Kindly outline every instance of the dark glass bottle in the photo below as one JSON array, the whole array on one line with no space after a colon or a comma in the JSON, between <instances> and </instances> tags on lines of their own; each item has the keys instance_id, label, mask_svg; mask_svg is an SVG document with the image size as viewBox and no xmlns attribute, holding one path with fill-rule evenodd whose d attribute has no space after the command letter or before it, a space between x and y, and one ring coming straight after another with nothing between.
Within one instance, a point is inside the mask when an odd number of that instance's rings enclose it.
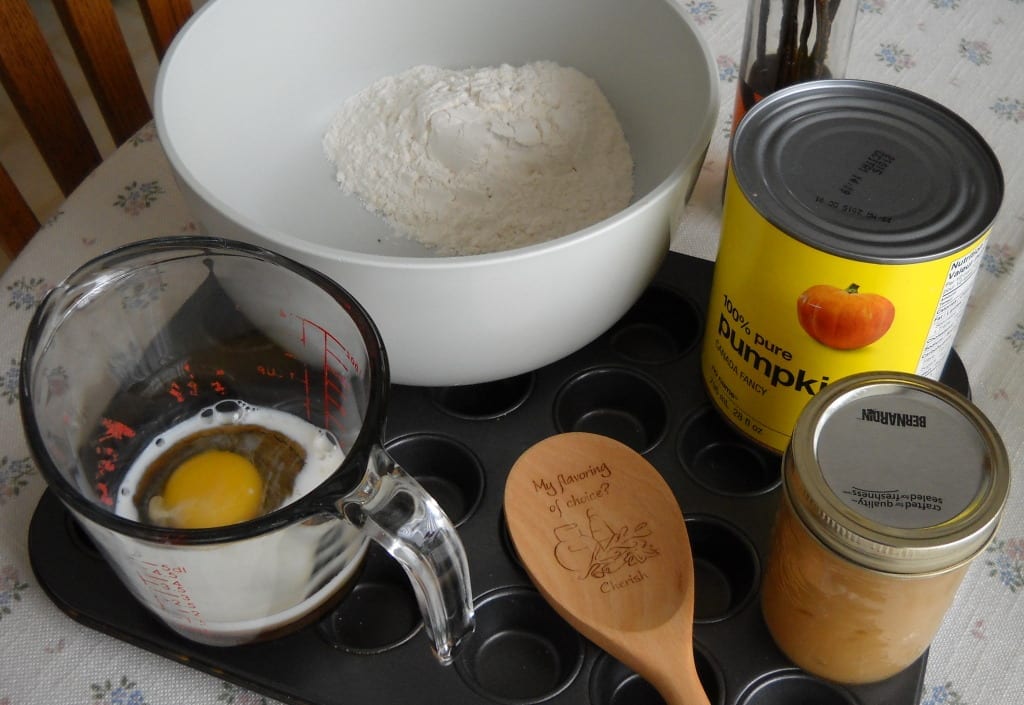
<instances>
[{"instance_id":1,"label":"dark glass bottle","mask_svg":"<svg viewBox=\"0 0 1024 705\"><path fill-rule=\"evenodd\" d=\"M750 0L746 21L744 40L740 64L740 76L733 117L733 129L756 102L777 90L793 84L816 79L844 77L858 8L859 0Z\"/></svg>"}]
</instances>

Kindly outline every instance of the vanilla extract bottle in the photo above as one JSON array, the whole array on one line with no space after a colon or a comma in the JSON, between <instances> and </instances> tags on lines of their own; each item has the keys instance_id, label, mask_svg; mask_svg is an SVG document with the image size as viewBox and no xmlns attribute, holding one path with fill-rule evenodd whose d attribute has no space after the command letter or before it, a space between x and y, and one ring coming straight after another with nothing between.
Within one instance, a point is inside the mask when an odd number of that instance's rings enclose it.
<instances>
[{"instance_id":1,"label":"vanilla extract bottle","mask_svg":"<svg viewBox=\"0 0 1024 705\"><path fill-rule=\"evenodd\" d=\"M754 104L777 90L794 84L812 80L845 77L858 7L858 0L750 0L746 19L744 39L740 61L740 72L732 125L734 129Z\"/></svg>"}]
</instances>

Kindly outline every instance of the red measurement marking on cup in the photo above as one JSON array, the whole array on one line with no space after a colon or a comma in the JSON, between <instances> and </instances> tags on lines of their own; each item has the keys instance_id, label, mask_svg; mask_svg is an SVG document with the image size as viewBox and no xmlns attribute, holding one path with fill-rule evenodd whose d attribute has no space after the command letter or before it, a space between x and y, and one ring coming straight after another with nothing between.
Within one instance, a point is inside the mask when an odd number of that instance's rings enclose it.
<instances>
[{"instance_id":1,"label":"red measurement marking on cup","mask_svg":"<svg viewBox=\"0 0 1024 705\"><path fill-rule=\"evenodd\" d=\"M214 378L208 381L197 378L192 369L190 363L186 362L182 368L187 376L181 380L172 382L168 389L168 393L179 403L183 403L187 397L199 397L202 387L208 387L221 396L225 396L227 391L223 384L218 378L224 377L224 369L215 369Z\"/></svg>"},{"instance_id":2,"label":"red measurement marking on cup","mask_svg":"<svg viewBox=\"0 0 1024 705\"><path fill-rule=\"evenodd\" d=\"M256 364L256 373L262 377L287 381L294 381L298 379L297 373L286 365L265 363ZM302 364L294 354L284 351L283 356L286 360L294 362L301 365Z\"/></svg>"},{"instance_id":3,"label":"red measurement marking on cup","mask_svg":"<svg viewBox=\"0 0 1024 705\"><path fill-rule=\"evenodd\" d=\"M142 569L136 573L139 580L151 595L159 609L182 618L187 622L206 625L182 578L188 572L184 566L172 566L168 564L142 560Z\"/></svg>"},{"instance_id":4,"label":"red measurement marking on cup","mask_svg":"<svg viewBox=\"0 0 1024 705\"><path fill-rule=\"evenodd\" d=\"M118 467L119 461L119 452L116 444L135 437L135 431L125 423L112 419L104 418L100 420L104 431L96 440L95 450L97 458L96 464L95 487L101 502L109 506L113 505L113 499L110 494L108 485L105 481L101 481L104 476L115 471Z\"/></svg>"},{"instance_id":5,"label":"red measurement marking on cup","mask_svg":"<svg viewBox=\"0 0 1024 705\"><path fill-rule=\"evenodd\" d=\"M306 420L312 421L311 388L309 371L305 364L293 353L282 351L282 357L293 365L262 363L256 365L256 373L262 377L285 382L297 382L301 383L303 390L304 408ZM302 370L298 372L294 368L297 364Z\"/></svg>"},{"instance_id":6,"label":"red measurement marking on cup","mask_svg":"<svg viewBox=\"0 0 1024 705\"><path fill-rule=\"evenodd\" d=\"M360 363L341 341L320 325L307 319L300 318L302 326L300 339L304 346L314 349L318 344L322 363L321 380L324 412L323 427L340 429L344 429L344 398L349 390L347 372L360 372ZM311 395L309 373L307 369L306 373L307 413L311 413L309 406Z\"/></svg>"}]
</instances>

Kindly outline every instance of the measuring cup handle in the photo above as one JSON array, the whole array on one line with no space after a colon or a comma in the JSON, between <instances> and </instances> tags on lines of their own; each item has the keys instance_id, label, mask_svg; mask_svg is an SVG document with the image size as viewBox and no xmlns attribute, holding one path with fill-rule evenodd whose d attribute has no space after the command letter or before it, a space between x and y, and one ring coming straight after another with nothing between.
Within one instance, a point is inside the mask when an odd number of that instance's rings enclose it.
<instances>
[{"instance_id":1,"label":"measuring cup handle","mask_svg":"<svg viewBox=\"0 0 1024 705\"><path fill-rule=\"evenodd\" d=\"M378 447L370 455L367 471L358 487L338 502L338 508L347 519L360 527L402 565L414 588L428 635L433 640L435 653L442 664L450 664L459 645L474 630L474 614L468 564L464 548L454 526L436 501L420 484L397 465L383 449Z\"/></svg>"}]
</instances>

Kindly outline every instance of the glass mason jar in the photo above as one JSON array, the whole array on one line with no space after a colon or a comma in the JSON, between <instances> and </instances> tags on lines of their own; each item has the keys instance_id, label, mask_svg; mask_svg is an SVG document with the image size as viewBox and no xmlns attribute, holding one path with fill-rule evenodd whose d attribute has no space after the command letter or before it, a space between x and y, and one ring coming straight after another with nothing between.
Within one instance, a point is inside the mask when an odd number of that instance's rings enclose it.
<instances>
[{"instance_id":1,"label":"glass mason jar","mask_svg":"<svg viewBox=\"0 0 1024 705\"><path fill-rule=\"evenodd\" d=\"M909 667L926 651L952 602L972 559L984 550L996 531L1008 492L1010 471L1006 451L993 426L970 401L940 383L909 374L868 372L841 379L816 395L801 414L783 462L783 490L762 590L762 613L776 644L796 665L820 677L843 683L867 683L883 680Z\"/></svg>"},{"instance_id":2,"label":"glass mason jar","mask_svg":"<svg viewBox=\"0 0 1024 705\"><path fill-rule=\"evenodd\" d=\"M740 75L732 123L733 129L755 103L777 90L796 83L825 78L843 78L845 74L859 2L855 0L749 0L740 65Z\"/></svg>"}]
</instances>

